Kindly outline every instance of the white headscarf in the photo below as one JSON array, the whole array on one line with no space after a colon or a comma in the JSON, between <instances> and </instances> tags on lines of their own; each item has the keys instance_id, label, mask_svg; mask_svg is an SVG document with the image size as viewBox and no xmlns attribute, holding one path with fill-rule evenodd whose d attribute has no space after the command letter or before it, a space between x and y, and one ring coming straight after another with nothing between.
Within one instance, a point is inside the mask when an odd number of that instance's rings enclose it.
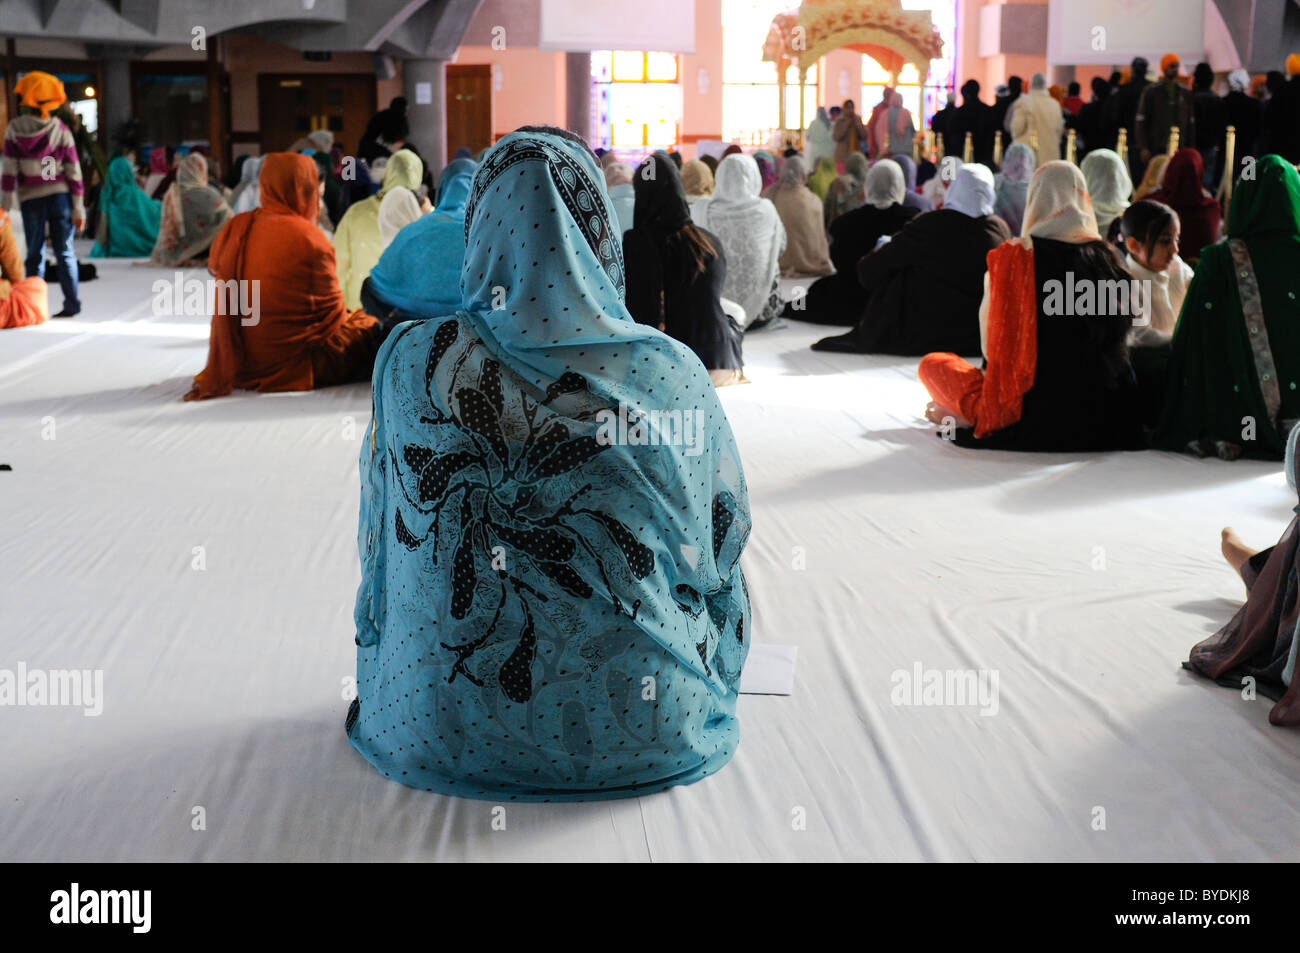
<instances>
[{"instance_id":1,"label":"white headscarf","mask_svg":"<svg viewBox=\"0 0 1300 953\"><path fill-rule=\"evenodd\" d=\"M769 200L760 197L761 175L753 157L745 154L732 154L721 161L715 174L715 187L711 198L691 205L692 217L698 225L716 234L721 242L726 263L726 275L722 296L736 302L744 309L748 322L759 318L767 305L778 271L780 257L786 242L785 231L775 207Z\"/></svg>"},{"instance_id":2,"label":"white headscarf","mask_svg":"<svg viewBox=\"0 0 1300 953\"><path fill-rule=\"evenodd\" d=\"M380 204L378 215L379 230L383 246L387 247L402 228L420 218L421 212L420 205L414 194L409 188L400 187L391 189L383 198Z\"/></svg>"},{"instance_id":3,"label":"white headscarf","mask_svg":"<svg viewBox=\"0 0 1300 953\"><path fill-rule=\"evenodd\" d=\"M960 212L970 217L984 217L992 214L996 197L995 183L992 171L982 164L972 163L962 165L947 191L943 208Z\"/></svg>"},{"instance_id":4,"label":"white headscarf","mask_svg":"<svg viewBox=\"0 0 1300 953\"><path fill-rule=\"evenodd\" d=\"M232 197L232 211L236 214L252 210L260 206L260 185L258 179L266 156L257 156L248 158L241 169L241 177L240 182Z\"/></svg>"},{"instance_id":5,"label":"white headscarf","mask_svg":"<svg viewBox=\"0 0 1300 953\"><path fill-rule=\"evenodd\" d=\"M901 167L891 159L883 159L876 162L868 171L865 183L865 203L879 209L886 209L893 205L902 203L906 194L906 181Z\"/></svg>"},{"instance_id":6,"label":"white headscarf","mask_svg":"<svg viewBox=\"0 0 1300 953\"><path fill-rule=\"evenodd\" d=\"M1232 71L1228 74L1227 80L1230 90L1238 92L1247 92L1250 86L1251 80L1250 74L1244 69L1239 68Z\"/></svg>"},{"instance_id":7,"label":"white headscarf","mask_svg":"<svg viewBox=\"0 0 1300 953\"><path fill-rule=\"evenodd\" d=\"M1037 169L1030 184L1022 229L1022 240L1039 237L1077 244L1100 239L1095 216L1082 172L1074 164L1064 160L1057 160L1046 163Z\"/></svg>"},{"instance_id":8,"label":"white headscarf","mask_svg":"<svg viewBox=\"0 0 1300 953\"><path fill-rule=\"evenodd\" d=\"M622 184L632 184L634 171L630 164L622 162L613 162L603 166L607 189Z\"/></svg>"},{"instance_id":9,"label":"white headscarf","mask_svg":"<svg viewBox=\"0 0 1300 953\"><path fill-rule=\"evenodd\" d=\"M1080 167L1085 179L1099 230L1105 233L1113 220L1123 214L1129 204L1133 191L1133 184L1126 164L1114 151L1107 149L1097 149L1087 153Z\"/></svg>"}]
</instances>

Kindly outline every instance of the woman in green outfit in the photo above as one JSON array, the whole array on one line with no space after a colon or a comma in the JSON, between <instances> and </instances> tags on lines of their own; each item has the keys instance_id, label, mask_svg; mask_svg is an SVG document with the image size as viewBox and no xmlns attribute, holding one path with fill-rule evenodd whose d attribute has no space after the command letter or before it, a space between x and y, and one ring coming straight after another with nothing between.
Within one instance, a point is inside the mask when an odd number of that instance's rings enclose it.
<instances>
[{"instance_id":1,"label":"woman in green outfit","mask_svg":"<svg viewBox=\"0 0 1300 953\"><path fill-rule=\"evenodd\" d=\"M161 202L147 196L137 184L131 160L120 155L109 164L106 184L100 195L99 205L100 215L95 244L91 252L91 258L110 257L126 257L147 258L151 255L158 236L161 217Z\"/></svg>"},{"instance_id":2,"label":"woman in green outfit","mask_svg":"<svg viewBox=\"0 0 1300 953\"><path fill-rule=\"evenodd\" d=\"M1185 300L1173 341L1165 410L1153 443L1159 448L1234 459L1240 456L1282 460L1288 431L1300 417L1300 258L1300 173L1282 158L1268 154L1257 161L1252 179L1243 175L1231 200L1226 240L1205 248Z\"/></svg>"}]
</instances>

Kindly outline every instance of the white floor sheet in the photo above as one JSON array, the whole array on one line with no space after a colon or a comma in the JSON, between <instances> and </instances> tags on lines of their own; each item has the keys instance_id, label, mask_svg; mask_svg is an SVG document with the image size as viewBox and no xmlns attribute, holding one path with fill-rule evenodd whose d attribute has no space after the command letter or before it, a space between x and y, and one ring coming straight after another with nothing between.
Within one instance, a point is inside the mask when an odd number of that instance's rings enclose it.
<instances>
[{"instance_id":1,"label":"white floor sheet","mask_svg":"<svg viewBox=\"0 0 1300 953\"><path fill-rule=\"evenodd\" d=\"M814 354L807 345L826 330L796 323L746 339L748 384L721 392L746 462L755 529L743 562L753 602L755 640L799 647L794 695L741 697L742 743L732 765L697 785L618 803L508 806L505 830L494 830L492 804L427 795L384 779L350 748L343 733L346 681L352 675L358 454L370 415L367 386L279 396L244 394L194 405L180 399L206 358L207 318L154 315L149 283L170 274L111 261L83 289L86 310L78 319L0 333L0 461L14 468L0 474L0 669L102 669L103 715L52 707L0 707L0 860L1170 860L1294 860L1300 821L1300 732L1268 726L1268 706L1179 670L1189 648L1233 614L1244 588L1219 555L1219 528L1231 523L1258 547L1275 542L1297 502L1274 463L1203 461L1166 454L1022 455L961 450L935 437L912 359ZM997 714L970 707L893 705L893 672L982 668L998 675Z\"/></svg>"}]
</instances>

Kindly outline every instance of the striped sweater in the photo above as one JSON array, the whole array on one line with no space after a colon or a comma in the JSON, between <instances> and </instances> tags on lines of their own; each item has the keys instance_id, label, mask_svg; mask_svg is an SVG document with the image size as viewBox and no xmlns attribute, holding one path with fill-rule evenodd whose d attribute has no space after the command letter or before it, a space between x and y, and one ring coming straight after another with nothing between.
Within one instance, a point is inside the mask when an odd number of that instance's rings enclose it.
<instances>
[{"instance_id":1,"label":"striped sweater","mask_svg":"<svg viewBox=\"0 0 1300 953\"><path fill-rule=\"evenodd\" d=\"M0 162L0 208L9 209L14 207L15 193L19 202L59 193L68 193L71 199L73 219L84 219L84 186L74 136L65 124L55 116L45 119L32 115L21 115L10 121L6 130Z\"/></svg>"}]
</instances>

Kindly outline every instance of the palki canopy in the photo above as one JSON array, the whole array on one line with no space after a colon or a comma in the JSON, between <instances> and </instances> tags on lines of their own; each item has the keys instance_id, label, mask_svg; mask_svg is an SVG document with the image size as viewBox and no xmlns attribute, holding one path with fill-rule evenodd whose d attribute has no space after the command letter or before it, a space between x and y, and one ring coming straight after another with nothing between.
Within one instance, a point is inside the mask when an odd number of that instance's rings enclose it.
<instances>
[{"instance_id":1,"label":"palki canopy","mask_svg":"<svg viewBox=\"0 0 1300 953\"><path fill-rule=\"evenodd\" d=\"M930 60L942 57L943 41L926 10L902 10L901 0L806 0L798 8L779 13L774 17L764 44L763 59L776 65L778 80L779 122L783 135L786 130L785 101L786 72L791 65L799 69L799 128L801 135L806 125L803 90L808 68L834 49L847 48L870 56L896 77L906 63L913 63L924 83Z\"/></svg>"}]
</instances>

